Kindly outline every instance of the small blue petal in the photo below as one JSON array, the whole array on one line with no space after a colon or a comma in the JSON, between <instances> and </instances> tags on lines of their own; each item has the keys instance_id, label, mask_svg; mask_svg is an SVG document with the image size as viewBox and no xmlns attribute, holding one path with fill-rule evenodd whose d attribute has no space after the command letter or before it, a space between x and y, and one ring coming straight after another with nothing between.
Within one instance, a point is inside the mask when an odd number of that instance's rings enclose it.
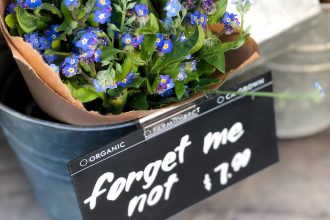
<instances>
[{"instance_id":1,"label":"small blue petal","mask_svg":"<svg viewBox=\"0 0 330 220\"><path fill-rule=\"evenodd\" d=\"M174 17L178 15L182 8L182 6L178 0L169 0L166 5L164 9L166 12L167 10L166 16L169 17Z\"/></svg>"},{"instance_id":2,"label":"small blue petal","mask_svg":"<svg viewBox=\"0 0 330 220\"><path fill-rule=\"evenodd\" d=\"M139 17L148 16L149 12L148 5L144 4L138 4L136 5L135 5L134 9L136 13Z\"/></svg>"},{"instance_id":3,"label":"small blue petal","mask_svg":"<svg viewBox=\"0 0 330 220\"><path fill-rule=\"evenodd\" d=\"M164 36L160 33L159 33L155 36L157 36L155 43L156 47L163 47L164 43Z\"/></svg>"},{"instance_id":4,"label":"small blue petal","mask_svg":"<svg viewBox=\"0 0 330 220\"><path fill-rule=\"evenodd\" d=\"M99 22L97 23L103 24L107 22L110 22L111 13L111 9L110 7L107 7L103 8L94 12L94 21Z\"/></svg>"},{"instance_id":5,"label":"small blue petal","mask_svg":"<svg viewBox=\"0 0 330 220\"><path fill-rule=\"evenodd\" d=\"M50 68L57 74L59 74L59 67L58 66L54 64L50 64Z\"/></svg>"},{"instance_id":6,"label":"small blue petal","mask_svg":"<svg viewBox=\"0 0 330 220\"><path fill-rule=\"evenodd\" d=\"M172 41L168 40L165 40L161 50L162 53L171 53L173 49L173 45Z\"/></svg>"}]
</instances>

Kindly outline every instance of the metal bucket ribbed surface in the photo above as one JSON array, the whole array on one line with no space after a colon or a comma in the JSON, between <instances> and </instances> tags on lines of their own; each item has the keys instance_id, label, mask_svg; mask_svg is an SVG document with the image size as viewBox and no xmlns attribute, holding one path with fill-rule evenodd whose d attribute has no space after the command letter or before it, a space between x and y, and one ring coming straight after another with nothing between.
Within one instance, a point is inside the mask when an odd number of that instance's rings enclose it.
<instances>
[{"instance_id":1,"label":"metal bucket ribbed surface","mask_svg":"<svg viewBox=\"0 0 330 220\"><path fill-rule=\"evenodd\" d=\"M330 126L330 96L328 91L330 91L330 26L325 22L316 24L314 28L307 31L305 35L297 36L297 40L291 44L294 46L281 56L277 57L267 64L267 67L273 71L274 89L278 92L285 92L297 94L309 93L314 90L313 86L314 82L319 82L327 93L323 101L317 102L306 100L292 100L288 101L280 100L276 100L277 135L282 138L297 138L315 134L325 129ZM330 17L330 12L326 17Z\"/></svg>"},{"instance_id":2,"label":"metal bucket ribbed surface","mask_svg":"<svg viewBox=\"0 0 330 220\"><path fill-rule=\"evenodd\" d=\"M80 220L81 217L67 167L67 162L102 146L118 138L123 136L136 129L136 124L132 122L113 126L91 127L83 127L66 125L53 121L44 114L35 104L26 87L24 82L13 61L9 52L2 49L0 52L0 96L1 100L0 107L0 123L3 131L10 145L14 150L22 165L31 183L37 197L41 205L53 220Z\"/></svg>"}]
</instances>

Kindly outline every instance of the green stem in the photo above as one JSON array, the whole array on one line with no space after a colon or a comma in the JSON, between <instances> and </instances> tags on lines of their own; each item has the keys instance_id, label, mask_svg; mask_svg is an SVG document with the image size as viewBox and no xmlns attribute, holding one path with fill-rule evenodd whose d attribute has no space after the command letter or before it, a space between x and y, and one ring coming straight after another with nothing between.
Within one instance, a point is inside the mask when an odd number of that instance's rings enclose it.
<instances>
[{"instance_id":1,"label":"green stem","mask_svg":"<svg viewBox=\"0 0 330 220\"><path fill-rule=\"evenodd\" d=\"M211 94L230 95L244 96L259 97L264 97L280 99L285 100L318 100L323 97L318 93L316 92L305 93L303 94L295 94L287 92L278 93L272 92L260 92L250 91L245 92L231 91L220 91L208 90L204 90L202 91L206 94ZM194 90L197 91L199 90Z\"/></svg>"},{"instance_id":2,"label":"green stem","mask_svg":"<svg viewBox=\"0 0 330 220\"><path fill-rule=\"evenodd\" d=\"M66 57L71 56L72 53L68 52L64 52L56 51L51 49L47 49L49 50L46 50L45 54L54 55L60 56L62 57ZM46 52L48 51L49 53Z\"/></svg>"},{"instance_id":3,"label":"green stem","mask_svg":"<svg viewBox=\"0 0 330 220\"><path fill-rule=\"evenodd\" d=\"M113 44L113 40L109 38L109 36L103 32L99 33L98 32L98 37L99 37L103 38L101 37L105 38L106 38L106 39L109 43Z\"/></svg>"},{"instance_id":4,"label":"green stem","mask_svg":"<svg viewBox=\"0 0 330 220\"><path fill-rule=\"evenodd\" d=\"M91 72L90 73L92 78L96 78L96 74L97 75L95 66L94 62L90 63L89 65Z\"/></svg>"},{"instance_id":5,"label":"green stem","mask_svg":"<svg viewBox=\"0 0 330 220\"><path fill-rule=\"evenodd\" d=\"M78 23L81 24L85 25L86 20L90 17L91 13L88 13L85 15L80 19L79 19Z\"/></svg>"},{"instance_id":6,"label":"green stem","mask_svg":"<svg viewBox=\"0 0 330 220\"><path fill-rule=\"evenodd\" d=\"M74 10L72 12L72 16L74 20L78 22L79 25L84 26L85 26L85 24L83 20L86 15L81 19L78 18L77 10L75 7ZM89 16L88 14L88 16L87 19Z\"/></svg>"},{"instance_id":7,"label":"green stem","mask_svg":"<svg viewBox=\"0 0 330 220\"><path fill-rule=\"evenodd\" d=\"M240 32L243 33L244 33L244 13L241 13L241 23Z\"/></svg>"},{"instance_id":8,"label":"green stem","mask_svg":"<svg viewBox=\"0 0 330 220\"><path fill-rule=\"evenodd\" d=\"M91 84L93 84L93 82L89 76L83 71L81 69L80 74Z\"/></svg>"},{"instance_id":9,"label":"green stem","mask_svg":"<svg viewBox=\"0 0 330 220\"><path fill-rule=\"evenodd\" d=\"M127 3L125 2L124 1L122 9L123 11L121 19L120 32L122 33L125 27L126 12Z\"/></svg>"},{"instance_id":10,"label":"green stem","mask_svg":"<svg viewBox=\"0 0 330 220\"><path fill-rule=\"evenodd\" d=\"M123 4L122 11L123 9L123 11L121 19L120 32L122 35L125 27L126 11L126 6L127 8L126 0ZM123 49L123 45L121 41L119 41L119 48ZM120 59L123 59L123 55L121 54L119 54Z\"/></svg>"}]
</instances>

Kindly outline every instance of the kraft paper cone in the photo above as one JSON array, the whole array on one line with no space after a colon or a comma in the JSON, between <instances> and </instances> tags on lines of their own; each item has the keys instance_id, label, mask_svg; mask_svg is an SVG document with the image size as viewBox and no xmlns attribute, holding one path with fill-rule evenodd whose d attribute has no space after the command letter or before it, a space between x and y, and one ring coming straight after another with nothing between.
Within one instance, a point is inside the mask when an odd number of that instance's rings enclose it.
<instances>
[{"instance_id":1,"label":"kraft paper cone","mask_svg":"<svg viewBox=\"0 0 330 220\"><path fill-rule=\"evenodd\" d=\"M81 102L77 100L72 96L70 91L62 81L58 75L50 69L48 65L43 61L42 56L20 37L14 37L10 35L4 23L4 13L8 0L2 0L0 4L0 28L7 42L30 90L32 95L38 104L44 111L57 120L67 123L77 125L92 126L116 124L134 120L144 117L159 111L159 109L144 111L136 111L126 112L119 115L102 115L97 112L87 111ZM237 50L226 53L226 64L227 74L215 73L214 77L222 80L216 85L211 88L218 88L224 83L226 78L236 70L244 67L259 58L259 48L251 37L244 46ZM186 104L200 98L204 94L198 94L185 101L171 105L162 109L163 110L169 109Z\"/></svg>"}]
</instances>

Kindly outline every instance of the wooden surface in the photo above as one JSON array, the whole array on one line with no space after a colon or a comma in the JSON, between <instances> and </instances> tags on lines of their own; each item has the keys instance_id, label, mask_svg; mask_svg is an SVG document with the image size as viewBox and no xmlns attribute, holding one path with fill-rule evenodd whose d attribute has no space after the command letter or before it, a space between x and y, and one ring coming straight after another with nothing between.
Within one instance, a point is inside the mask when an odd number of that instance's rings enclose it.
<instances>
[{"instance_id":1,"label":"wooden surface","mask_svg":"<svg viewBox=\"0 0 330 220\"><path fill-rule=\"evenodd\" d=\"M318 135L308 138L298 140L280 141L279 143L281 163L269 168L200 203L169 219L172 220L283 220L330 220L330 129ZM36 201L30 187L18 162L14 155L0 133L0 220L48 220Z\"/></svg>"}]
</instances>

